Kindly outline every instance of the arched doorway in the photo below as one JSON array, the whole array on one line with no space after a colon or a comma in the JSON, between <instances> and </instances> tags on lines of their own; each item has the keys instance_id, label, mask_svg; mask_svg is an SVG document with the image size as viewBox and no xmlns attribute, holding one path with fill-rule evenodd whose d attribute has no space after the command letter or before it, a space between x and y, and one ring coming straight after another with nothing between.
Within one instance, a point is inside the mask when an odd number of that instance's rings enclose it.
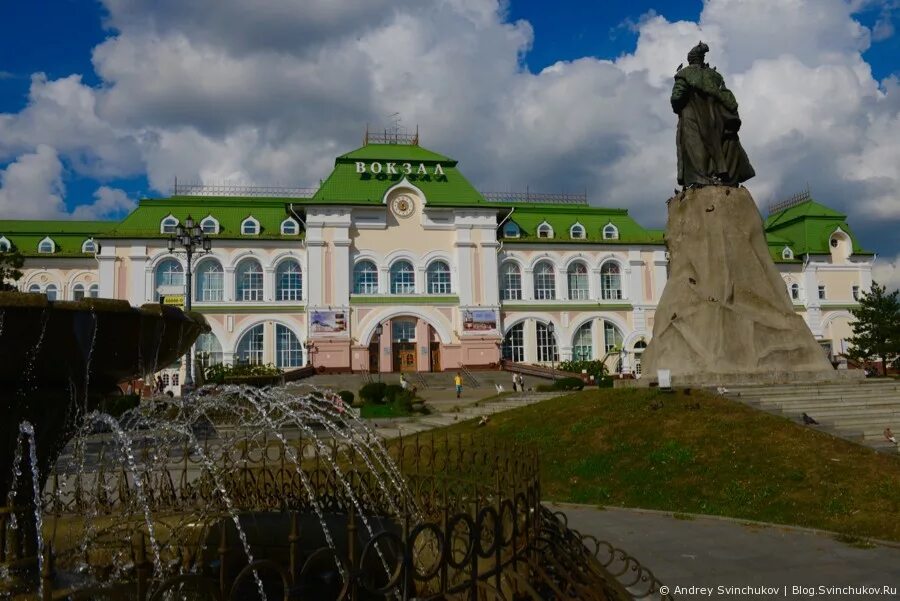
<instances>
[{"instance_id":1,"label":"arched doorway","mask_svg":"<svg viewBox=\"0 0 900 601\"><path fill-rule=\"evenodd\" d=\"M409 372L418 371L416 330L417 320L413 318L397 318L391 320L392 361L392 371Z\"/></svg>"}]
</instances>

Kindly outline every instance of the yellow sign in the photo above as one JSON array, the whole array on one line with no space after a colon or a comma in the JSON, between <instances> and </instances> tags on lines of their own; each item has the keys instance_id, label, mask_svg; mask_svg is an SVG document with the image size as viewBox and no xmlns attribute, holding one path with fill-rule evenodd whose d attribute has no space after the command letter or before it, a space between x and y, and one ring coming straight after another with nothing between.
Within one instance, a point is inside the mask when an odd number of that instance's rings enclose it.
<instances>
[{"instance_id":1,"label":"yellow sign","mask_svg":"<svg viewBox=\"0 0 900 601\"><path fill-rule=\"evenodd\" d=\"M163 304L165 305L176 306L183 309L185 302L185 295L165 295L163 298Z\"/></svg>"}]
</instances>

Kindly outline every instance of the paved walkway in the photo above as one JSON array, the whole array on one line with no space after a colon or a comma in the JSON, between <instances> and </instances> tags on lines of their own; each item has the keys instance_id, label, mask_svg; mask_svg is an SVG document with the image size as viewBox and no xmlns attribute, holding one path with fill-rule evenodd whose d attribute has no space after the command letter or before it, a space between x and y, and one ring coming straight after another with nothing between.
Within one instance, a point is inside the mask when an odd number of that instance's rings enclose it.
<instances>
[{"instance_id":1,"label":"paved walkway","mask_svg":"<svg viewBox=\"0 0 900 601\"><path fill-rule=\"evenodd\" d=\"M578 506L547 504L551 510L565 512L570 528L609 542L634 556L674 593L677 587L712 587L711 595L698 591L672 595L677 599L810 599L812 591L817 599L900 599L900 547L877 545L871 548L859 548L835 540L834 535L784 527L750 524L713 518L678 519L667 513L615 508L603 510ZM775 587L774 591L758 595L746 590L729 593L717 587ZM881 587L880 593L859 590L844 594L818 587ZM883 591L885 586L892 587L893 591Z\"/></svg>"}]
</instances>

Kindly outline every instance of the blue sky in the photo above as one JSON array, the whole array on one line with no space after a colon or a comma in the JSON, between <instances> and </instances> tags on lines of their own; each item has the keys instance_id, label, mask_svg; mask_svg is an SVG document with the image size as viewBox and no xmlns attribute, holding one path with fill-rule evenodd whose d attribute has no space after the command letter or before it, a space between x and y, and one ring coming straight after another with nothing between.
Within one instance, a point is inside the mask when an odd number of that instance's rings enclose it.
<instances>
[{"instance_id":1,"label":"blue sky","mask_svg":"<svg viewBox=\"0 0 900 601\"><path fill-rule=\"evenodd\" d=\"M117 0L106 5L88 0L38 0L34 2L8 2L0 23L0 113L25 132L32 74L44 72L49 83L77 74L81 77L81 85L72 84L60 95L79 88L96 99L98 120L116 133L99 134L95 143L91 133L62 132L58 142L45 128L36 136L53 149L62 167L60 177L48 189L55 189L69 210L94 201L99 185L122 191L132 199L167 191L164 184L176 175L187 177L299 178L304 185L323 175L332 156L349 148L359 138L354 132L363 122L388 114L395 105L403 110L407 123L417 123L444 145L435 149L455 154L464 170L480 186L569 185L525 163L520 176L538 178L538 182L501 180L496 174L515 170L498 157L503 149L490 153L448 131L440 118L402 98L383 105L373 98L368 104L305 96L296 102L308 102L308 114L294 114L295 108L284 108L284 114L264 119L246 109L247 99L235 98L234 127L228 121L229 98L217 98L199 111L180 105L178 95L162 88L168 76L157 79L161 63L164 70L180 62L178 58L155 64L153 73L129 80L125 60L138 60L134 69L143 69L140 53L128 54L127 42L152 53L166 46L173 49L179 32L192 43L203 42L206 54L221 52L222 56L241 57L271 51L253 25L226 12L242 4L224 0L198 9L199 17L175 1ZM435 46L438 59L452 61L451 52L440 56L444 44L452 46L452 37L471 33L466 29L479 18L477 33L487 28L501 38L508 33L510 39L485 42L484 56L495 62L510 84L534 94L534 103L542 102L546 127L555 127L553 119L566 119L564 108L554 118L545 105L560 73L572 79L564 84L576 90L576 82L590 82L609 75L602 63L567 64L555 73L540 73L558 61L576 61L588 56L610 61L637 87L633 70L642 66L649 70L650 81L662 95L664 85L652 81L654 63L664 64L666 73L684 58L657 55L659 38L683 34L676 21L695 27L704 10L703 25L708 31L737 31L734 37L746 36L722 51L742 47L744 54L758 53L761 59L773 43L765 38L791 19L773 14L778 4L762 7L773 0L759 0L760 13L744 20L751 22L759 15L760 31L742 31L714 8L734 0L715 0L706 6L699 0L677 1L587 2L578 0L512 1L492 17L474 16L460 9L429 12L440 15L441 23L430 31L431 39L410 41ZM827 155L816 132L801 130L803 145L790 136L767 140L764 148L786 153L784 159L750 154L761 176L751 187L760 202L792 193L810 181L814 195L850 214L851 223L867 245L890 257L900 256L900 243L895 235L900 210L894 211L876 173L861 183L854 173L842 179L830 177L836 165L826 164ZM860 55L871 70L871 83L861 82L861 107L880 94L872 86L881 87L884 96L888 79L900 73L900 36L892 34L897 25L898 1L855 1L861 7L848 15L841 0L791 0L791 2L816 2L801 9L811 14L826 4L814 26L822 28L799 31L799 26L778 33L777 43L786 57L794 53L800 62L811 68L853 69L853 45L859 43L859 32L848 34L846 41L840 37L858 24L868 29L869 47ZM621 152L639 142L603 123L603 115L596 115L597 122L575 124L573 129L597 127L595 141L583 141L581 146L561 147L536 129L526 141L536 146L545 142L554 154L552 161L572 161L574 156L584 163L575 169L579 174L572 187L610 194L598 202L629 207L642 222L658 227L664 215L626 194L620 181L594 173L592 162L608 165L611 171ZM314 39L318 28L329 36L318 43L320 47L335 51L330 40L346 35L379 47L378 29L391 27L386 8L356 21L343 14L333 20L329 14L308 17L316 29L299 32L309 11L299 2L267 0L267 3L299 7L297 38ZM502 116L502 108L494 106L496 94L477 72L462 84L483 90L483 97L461 108L457 121L471 116L472 123L459 125L477 129L482 112L499 111L493 118ZM247 125L242 134L259 148L226 154L219 160L228 166L219 168L211 159L204 164L194 160L206 143L209 149L228 144L230 130L236 140L241 127ZM311 140L307 148L325 155L323 160L302 159L309 172L292 163L280 171L273 166L294 148L281 132L292 127L293 137ZM881 101L878 114L861 112L836 119L837 122L858 123L897 116L897 92ZM24 142L4 148L0 141L0 169L5 169L33 150ZM351 124L333 134L323 134L311 122L316 116L340 118ZM836 141L835 154L847 153L866 168L874 159L860 148L850 149ZM822 46L834 42L835 52L847 55L833 66L827 47L807 48L805 39L820 36ZM420 96L439 95L445 80L422 77ZM125 156L131 151L136 158L128 166L103 168L108 158ZM208 125L209 107L221 99L223 123ZM308 59L310 47L286 47L298 64ZM99 64L104 65L106 80L96 72L91 55L100 46L104 51ZM222 6L225 36L215 30L213 11ZM540 152L514 157L517 170L524 162L542 160ZM407 8L424 28L432 26L413 3ZM663 175L648 196L672 189ZM503 62L504 53L514 52L520 73ZM858 191L874 210L846 199ZM739 66L733 78L755 75L748 65ZM240 40L242 34L250 40L236 46L230 39L229 26ZM264 166L258 149L272 150L274 156ZM665 141L669 124L648 139ZM357 82L339 82L336 88L346 98L347 87ZM168 140L172 141L169 161L160 155ZM268 102L262 88L250 104ZM140 105L146 88L159 94ZM174 82L182 97L191 82ZM94 148L122 143L122 147L94 153ZM377 82L360 89L359 98L371 93ZM383 5L404 13L403 1ZM877 155L889 163L892 155L889 147ZM198 131L206 137L191 140L185 130ZM645 53L637 52L639 39L646 40ZM653 161L652 157L631 157L632 162ZM158 36L149 42L145 35L152 28ZM727 57L731 65L738 64L734 53ZM802 152L806 158L787 167ZM531 30L514 24L527 20ZM521 77L522 67L535 77ZM45 124L46 115L32 120ZM724 38L722 45L730 45L733 38ZM846 165L848 161L835 159L835 164ZM527 120L516 127L527 130ZM761 39L754 47L754 33ZM461 78L467 65L460 65ZM278 105L266 110L277 113ZM772 13L770 25L764 21Z\"/></svg>"}]
</instances>

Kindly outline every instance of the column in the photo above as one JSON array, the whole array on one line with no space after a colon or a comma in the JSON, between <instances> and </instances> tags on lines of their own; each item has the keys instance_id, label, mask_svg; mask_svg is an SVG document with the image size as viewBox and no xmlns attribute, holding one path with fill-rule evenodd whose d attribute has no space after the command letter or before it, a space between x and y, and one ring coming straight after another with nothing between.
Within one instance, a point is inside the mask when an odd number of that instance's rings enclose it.
<instances>
[{"instance_id":1,"label":"column","mask_svg":"<svg viewBox=\"0 0 900 601\"><path fill-rule=\"evenodd\" d=\"M101 251L97 258L99 265L99 295L103 298L115 298L116 282L116 264L115 247L112 245L105 245L101 247Z\"/></svg>"},{"instance_id":2,"label":"column","mask_svg":"<svg viewBox=\"0 0 900 601\"><path fill-rule=\"evenodd\" d=\"M267 302L272 302L275 297L275 269L271 267L267 266L263 268L263 299Z\"/></svg>"},{"instance_id":3,"label":"column","mask_svg":"<svg viewBox=\"0 0 900 601\"><path fill-rule=\"evenodd\" d=\"M379 346L379 372L389 372L393 371L392 338L392 333L391 320L382 321L383 329Z\"/></svg>"},{"instance_id":4,"label":"column","mask_svg":"<svg viewBox=\"0 0 900 601\"><path fill-rule=\"evenodd\" d=\"M430 328L429 323L422 319L418 319L416 327L417 367L417 371L422 372L426 372L431 371L430 354Z\"/></svg>"},{"instance_id":5,"label":"column","mask_svg":"<svg viewBox=\"0 0 900 601\"><path fill-rule=\"evenodd\" d=\"M534 273L532 267L525 267L522 272L522 300L534 300Z\"/></svg>"},{"instance_id":6,"label":"column","mask_svg":"<svg viewBox=\"0 0 900 601\"><path fill-rule=\"evenodd\" d=\"M324 279L323 274L325 242L320 240L307 241L307 249L309 268L308 304L311 306L321 306L325 304L324 299Z\"/></svg>"},{"instance_id":7,"label":"column","mask_svg":"<svg viewBox=\"0 0 900 601\"><path fill-rule=\"evenodd\" d=\"M129 267L131 280L131 295L128 300L132 304L137 306L150 301L149 292L148 274L146 268L148 257L143 246L132 246L129 258L130 263Z\"/></svg>"},{"instance_id":8,"label":"column","mask_svg":"<svg viewBox=\"0 0 900 601\"><path fill-rule=\"evenodd\" d=\"M535 320L532 317L523 321L523 335L524 357L525 362L532 363L537 362L536 324Z\"/></svg>"},{"instance_id":9,"label":"column","mask_svg":"<svg viewBox=\"0 0 900 601\"><path fill-rule=\"evenodd\" d=\"M337 239L333 241L333 254L332 259L334 271L332 275L333 295L334 305L348 307L349 305L350 287L350 281L352 277L352 272L349 253L350 239Z\"/></svg>"},{"instance_id":10,"label":"column","mask_svg":"<svg viewBox=\"0 0 900 601\"><path fill-rule=\"evenodd\" d=\"M470 230L461 230L457 232L460 237L466 239L456 242L457 268L459 276L459 284L458 295L462 306L474 305L474 295L473 297L474 286L472 270L472 249L474 245L469 239Z\"/></svg>"},{"instance_id":11,"label":"column","mask_svg":"<svg viewBox=\"0 0 900 601\"><path fill-rule=\"evenodd\" d=\"M235 268L231 265L223 265L223 284L224 288L223 293L223 300L226 302L231 302L235 301Z\"/></svg>"},{"instance_id":12,"label":"column","mask_svg":"<svg viewBox=\"0 0 900 601\"><path fill-rule=\"evenodd\" d=\"M642 259L640 250L630 250L628 254L628 265L626 268L628 274L628 288L626 292L628 298L634 304L642 304L645 302L644 289L644 263Z\"/></svg>"},{"instance_id":13,"label":"column","mask_svg":"<svg viewBox=\"0 0 900 601\"><path fill-rule=\"evenodd\" d=\"M481 270L482 284L483 304L492 306L499 305L499 274L497 254L497 249L500 245L495 241L483 243L481 246Z\"/></svg>"}]
</instances>

